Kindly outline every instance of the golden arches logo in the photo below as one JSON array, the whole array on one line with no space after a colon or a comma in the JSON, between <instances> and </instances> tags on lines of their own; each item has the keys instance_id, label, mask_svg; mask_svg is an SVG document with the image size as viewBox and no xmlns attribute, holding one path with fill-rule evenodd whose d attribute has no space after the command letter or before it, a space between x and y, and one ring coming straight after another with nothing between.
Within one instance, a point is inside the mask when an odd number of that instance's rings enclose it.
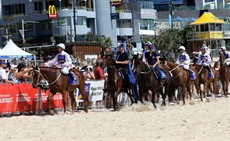
<instances>
[{"instance_id":1,"label":"golden arches logo","mask_svg":"<svg viewBox=\"0 0 230 141\"><path fill-rule=\"evenodd\" d=\"M56 7L53 5L49 5L48 12L48 17L51 18L57 18L57 14Z\"/></svg>"}]
</instances>

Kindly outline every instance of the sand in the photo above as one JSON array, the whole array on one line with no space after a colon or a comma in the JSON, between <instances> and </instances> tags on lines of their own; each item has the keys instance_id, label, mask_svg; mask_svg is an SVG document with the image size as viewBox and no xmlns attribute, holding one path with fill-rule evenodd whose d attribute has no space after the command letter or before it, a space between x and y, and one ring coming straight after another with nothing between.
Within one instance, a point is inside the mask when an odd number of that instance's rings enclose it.
<instances>
[{"instance_id":1,"label":"sand","mask_svg":"<svg viewBox=\"0 0 230 141\"><path fill-rule=\"evenodd\" d=\"M81 111L76 112L72 115L68 114L63 115L63 111L53 116L49 115L25 115L0 118L0 141L73 141L77 140L82 141L96 140L105 141L153 141L230 141L230 98L219 98L213 99L209 102L206 101L202 102L195 101L191 102L187 101L187 105L181 105L167 106L163 108L158 107L158 109L154 109L150 104L146 105L136 104L130 107L125 107L119 111L114 112L107 109L96 109L90 110L87 114Z\"/></svg>"}]
</instances>

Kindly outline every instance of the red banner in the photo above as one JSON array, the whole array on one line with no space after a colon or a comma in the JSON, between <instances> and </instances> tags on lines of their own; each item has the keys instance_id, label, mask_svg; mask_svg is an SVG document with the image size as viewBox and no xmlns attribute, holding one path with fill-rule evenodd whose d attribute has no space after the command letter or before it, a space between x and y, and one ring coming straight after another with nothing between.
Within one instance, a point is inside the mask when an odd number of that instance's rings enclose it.
<instances>
[{"instance_id":1,"label":"red banner","mask_svg":"<svg viewBox=\"0 0 230 141\"><path fill-rule=\"evenodd\" d=\"M31 84L25 84L21 83L23 84L13 84L15 85L7 84L0 84L0 114L8 113L23 112L34 112L37 110L43 110L48 108L47 98L49 93L49 91L41 91L40 89L36 88L37 89L32 88ZM51 98L50 105L51 103L51 108L63 108L62 99L62 95L58 93L53 97Z\"/></svg>"}]
</instances>

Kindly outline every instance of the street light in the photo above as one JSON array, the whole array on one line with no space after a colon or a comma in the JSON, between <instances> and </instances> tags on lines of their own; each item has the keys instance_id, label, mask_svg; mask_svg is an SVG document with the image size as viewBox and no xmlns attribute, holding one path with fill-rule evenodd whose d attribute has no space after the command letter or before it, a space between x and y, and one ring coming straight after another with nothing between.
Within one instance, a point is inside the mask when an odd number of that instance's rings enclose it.
<instances>
[{"instance_id":1,"label":"street light","mask_svg":"<svg viewBox=\"0 0 230 141\"><path fill-rule=\"evenodd\" d=\"M62 0L59 0L59 5L60 7L59 7L61 11L61 1Z\"/></svg>"},{"instance_id":2,"label":"street light","mask_svg":"<svg viewBox=\"0 0 230 141\"><path fill-rule=\"evenodd\" d=\"M22 33L23 45L25 45L26 41L25 37L25 33L24 24L29 23L40 23L36 21L24 21L22 18L22 31L21 35Z\"/></svg>"}]
</instances>

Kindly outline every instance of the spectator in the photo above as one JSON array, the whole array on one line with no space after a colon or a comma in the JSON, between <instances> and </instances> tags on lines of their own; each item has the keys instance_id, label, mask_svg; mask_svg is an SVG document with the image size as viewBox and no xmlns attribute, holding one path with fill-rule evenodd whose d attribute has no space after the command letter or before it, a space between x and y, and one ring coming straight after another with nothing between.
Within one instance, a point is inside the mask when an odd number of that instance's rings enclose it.
<instances>
[{"instance_id":1,"label":"spectator","mask_svg":"<svg viewBox=\"0 0 230 141\"><path fill-rule=\"evenodd\" d=\"M50 57L49 56L45 56L43 59L44 62L41 64L41 67L49 67L48 62L50 59Z\"/></svg>"},{"instance_id":2,"label":"spectator","mask_svg":"<svg viewBox=\"0 0 230 141\"><path fill-rule=\"evenodd\" d=\"M103 60L97 59L95 63L96 63L95 66L96 64L94 71L95 80L105 80L105 78L109 75L106 73L104 74L102 69L100 65L101 65L102 61Z\"/></svg>"},{"instance_id":3,"label":"spectator","mask_svg":"<svg viewBox=\"0 0 230 141\"><path fill-rule=\"evenodd\" d=\"M88 67L88 63L85 61L83 61L82 64L82 68L80 70L84 75L86 80L94 80L95 78L95 76L94 76L92 68Z\"/></svg>"},{"instance_id":4,"label":"spectator","mask_svg":"<svg viewBox=\"0 0 230 141\"><path fill-rule=\"evenodd\" d=\"M0 59L0 83L12 83L13 85L13 81L8 80L7 77L6 71L4 70L5 64L2 59L1 61Z\"/></svg>"},{"instance_id":5,"label":"spectator","mask_svg":"<svg viewBox=\"0 0 230 141\"><path fill-rule=\"evenodd\" d=\"M25 82L25 80L31 80L32 78L32 73L28 74L28 71L29 73L32 69L33 68L26 69L26 67L25 63L19 63L17 67L17 71L14 72L9 75L9 80L13 81L15 83Z\"/></svg>"},{"instance_id":6,"label":"spectator","mask_svg":"<svg viewBox=\"0 0 230 141\"><path fill-rule=\"evenodd\" d=\"M81 60L79 56L77 58L77 66L80 66L81 64Z\"/></svg>"}]
</instances>

